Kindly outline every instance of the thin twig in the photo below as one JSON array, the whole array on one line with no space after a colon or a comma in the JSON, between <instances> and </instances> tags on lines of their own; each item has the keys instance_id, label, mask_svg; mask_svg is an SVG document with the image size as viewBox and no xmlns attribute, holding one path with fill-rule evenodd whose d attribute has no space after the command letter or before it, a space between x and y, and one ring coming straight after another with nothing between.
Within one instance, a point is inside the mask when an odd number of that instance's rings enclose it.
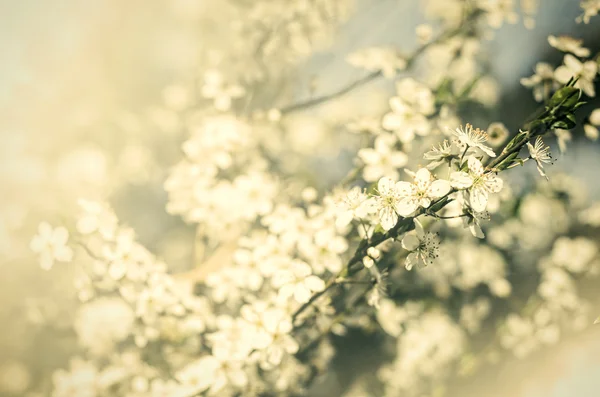
<instances>
[{"instance_id":1,"label":"thin twig","mask_svg":"<svg viewBox=\"0 0 600 397\"><path fill-rule=\"evenodd\" d=\"M309 108L340 97L383 76L382 70L378 70L371 73L352 82L346 86L332 93L294 104L285 106L280 109L281 114L286 114ZM444 32L434 39L418 47L410 56L406 58L406 66L405 70L411 67L418 58L425 50L431 46L445 41L458 35L469 28L473 19L469 19L466 23L457 28L452 29ZM475 12L472 16L477 14Z\"/></svg>"}]
</instances>

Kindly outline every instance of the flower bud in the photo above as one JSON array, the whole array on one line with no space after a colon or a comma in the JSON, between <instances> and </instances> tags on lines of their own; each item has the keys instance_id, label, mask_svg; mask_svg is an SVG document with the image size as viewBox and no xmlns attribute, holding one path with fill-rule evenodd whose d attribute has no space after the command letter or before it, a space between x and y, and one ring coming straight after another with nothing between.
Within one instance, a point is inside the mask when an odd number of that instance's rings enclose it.
<instances>
[{"instance_id":1,"label":"flower bud","mask_svg":"<svg viewBox=\"0 0 600 397\"><path fill-rule=\"evenodd\" d=\"M581 96L581 90L577 88L570 86L565 86L558 90L554 94L550 100L548 106L551 108L561 107L568 108L572 108L576 105L579 100Z\"/></svg>"}]
</instances>

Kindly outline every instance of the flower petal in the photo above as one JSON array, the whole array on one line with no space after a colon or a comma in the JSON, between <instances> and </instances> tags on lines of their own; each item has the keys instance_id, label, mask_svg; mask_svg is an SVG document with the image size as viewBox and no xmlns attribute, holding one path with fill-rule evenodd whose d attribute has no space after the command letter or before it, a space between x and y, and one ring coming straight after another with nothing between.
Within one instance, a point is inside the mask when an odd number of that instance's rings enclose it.
<instances>
[{"instance_id":1,"label":"flower petal","mask_svg":"<svg viewBox=\"0 0 600 397\"><path fill-rule=\"evenodd\" d=\"M554 78L559 82L563 84L567 83L573 76L573 73L565 66L560 66L555 70L554 74Z\"/></svg>"},{"instance_id":2,"label":"flower petal","mask_svg":"<svg viewBox=\"0 0 600 397\"><path fill-rule=\"evenodd\" d=\"M477 176L479 176L483 175L485 170L481 162L476 157L472 156L470 156L467 161L468 161L468 167L471 172L472 173Z\"/></svg>"},{"instance_id":3,"label":"flower petal","mask_svg":"<svg viewBox=\"0 0 600 397\"><path fill-rule=\"evenodd\" d=\"M480 212L484 211L487 205L488 199L488 193L486 189L482 187L475 187L471 189L469 199L472 209L476 211L476 212Z\"/></svg>"},{"instance_id":4,"label":"flower petal","mask_svg":"<svg viewBox=\"0 0 600 397\"><path fill-rule=\"evenodd\" d=\"M401 200L396 204L395 208L397 213L404 217L408 216L418 209L419 203L417 199L410 197L409 198L405 198Z\"/></svg>"},{"instance_id":5,"label":"flower petal","mask_svg":"<svg viewBox=\"0 0 600 397\"><path fill-rule=\"evenodd\" d=\"M481 144L481 145L476 146L489 156L492 157L496 157L496 153L493 150L493 149L486 145Z\"/></svg>"},{"instance_id":6,"label":"flower petal","mask_svg":"<svg viewBox=\"0 0 600 397\"><path fill-rule=\"evenodd\" d=\"M427 191L427 195L434 198L439 198L445 195L451 190L451 183L445 180L437 180L433 182L432 183Z\"/></svg>"},{"instance_id":7,"label":"flower petal","mask_svg":"<svg viewBox=\"0 0 600 397\"><path fill-rule=\"evenodd\" d=\"M403 238L401 243L403 248L408 251L412 251L416 250L420 243L419 239L413 234L408 234Z\"/></svg>"},{"instance_id":8,"label":"flower petal","mask_svg":"<svg viewBox=\"0 0 600 397\"><path fill-rule=\"evenodd\" d=\"M399 196L402 197L409 197L413 196L416 190L415 186L412 184L408 182L402 181L395 183L395 189Z\"/></svg>"},{"instance_id":9,"label":"flower petal","mask_svg":"<svg viewBox=\"0 0 600 397\"><path fill-rule=\"evenodd\" d=\"M477 222L474 221L469 224L469 229L472 235L477 238L483 239L485 236L480 226Z\"/></svg>"},{"instance_id":10,"label":"flower petal","mask_svg":"<svg viewBox=\"0 0 600 397\"><path fill-rule=\"evenodd\" d=\"M311 296L312 295L310 290L305 286L301 285L297 285L294 290L294 298L297 302L302 304L307 302L310 300Z\"/></svg>"},{"instance_id":11,"label":"flower petal","mask_svg":"<svg viewBox=\"0 0 600 397\"><path fill-rule=\"evenodd\" d=\"M385 177L381 177L378 183L378 192L382 195L387 195L393 192L394 182L390 179L392 178Z\"/></svg>"},{"instance_id":12,"label":"flower petal","mask_svg":"<svg viewBox=\"0 0 600 397\"><path fill-rule=\"evenodd\" d=\"M414 265L418 264L418 255L416 252L412 252L406 257L405 264L405 268L410 271L414 266Z\"/></svg>"},{"instance_id":13,"label":"flower petal","mask_svg":"<svg viewBox=\"0 0 600 397\"><path fill-rule=\"evenodd\" d=\"M418 186L425 185L429 184L431 182L432 176L430 171L426 168L421 168L416 172L415 177L415 182Z\"/></svg>"},{"instance_id":14,"label":"flower petal","mask_svg":"<svg viewBox=\"0 0 600 397\"><path fill-rule=\"evenodd\" d=\"M324 290L325 288L325 283L322 279L317 276L312 275L308 277L307 277L304 282L305 286L309 288L312 291L318 292Z\"/></svg>"},{"instance_id":15,"label":"flower petal","mask_svg":"<svg viewBox=\"0 0 600 397\"><path fill-rule=\"evenodd\" d=\"M487 173L485 176L484 182L485 186L489 191L493 193L497 193L501 191L503 186L503 180L499 177L496 175Z\"/></svg>"},{"instance_id":16,"label":"flower petal","mask_svg":"<svg viewBox=\"0 0 600 397\"><path fill-rule=\"evenodd\" d=\"M474 180L470 175L464 172L460 171L461 172L453 172L450 177L450 183L452 187L459 189L466 189L472 186Z\"/></svg>"},{"instance_id":17,"label":"flower petal","mask_svg":"<svg viewBox=\"0 0 600 397\"><path fill-rule=\"evenodd\" d=\"M387 231L393 228L397 222L398 220L398 216L394 210L390 208L384 208L379 212L380 221L382 228Z\"/></svg>"},{"instance_id":18,"label":"flower petal","mask_svg":"<svg viewBox=\"0 0 600 397\"><path fill-rule=\"evenodd\" d=\"M394 131L398 130L402 127L403 123L403 118L392 112L385 114L382 120L382 127L387 130L390 131Z\"/></svg>"},{"instance_id":19,"label":"flower petal","mask_svg":"<svg viewBox=\"0 0 600 397\"><path fill-rule=\"evenodd\" d=\"M375 150L371 148L366 148L359 150L358 155L358 157L366 164L374 164L379 162L381 157L379 153Z\"/></svg>"}]
</instances>

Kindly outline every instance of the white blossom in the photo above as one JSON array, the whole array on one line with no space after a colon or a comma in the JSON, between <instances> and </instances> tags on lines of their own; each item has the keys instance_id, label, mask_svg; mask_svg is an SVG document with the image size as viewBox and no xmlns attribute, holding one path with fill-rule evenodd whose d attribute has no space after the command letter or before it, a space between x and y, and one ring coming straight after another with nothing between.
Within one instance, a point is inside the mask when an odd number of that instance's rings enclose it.
<instances>
[{"instance_id":1,"label":"white blossom","mask_svg":"<svg viewBox=\"0 0 600 397\"><path fill-rule=\"evenodd\" d=\"M293 329L291 317L290 313L280 306L269 305L267 302L258 300L251 305L246 305L242 307L241 312L242 318L250 325L245 336L255 351L255 356L258 358L260 366L264 369L271 369L276 366L280 365L286 354L295 354L299 348L298 342L291 335Z\"/></svg>"},{"instance_id":2,"label":"white blossom","mask_svg":"<svg viewBox=\"0 0 600 397\"><path fill-rule=\"evenodd\" d=\"M343 200L338 203L340 210L337 216L336 225L339 227L343 227L351 223L352 219L364 219L373 209L372 201L368 197L366 193L359 187L355 186L344 196Z\"/></svg>"},{"instance_id":3,"label":"white blossom","mask_svg":"<svg viewBox=\"0 0 600 397\"><path fill-rule=\"evenodd\" d=\"M73 257L73 250L67 244L69 238L69 234L66 228L62 227L58 227L54 228L46 222L41 222L38 228L38 234L34 236L30 243L31 250L38 254L41 268L45 270L50 270L55 261L62 262L70 262Z\"/></svg>"},{"instance_id":4,"label":"white blossom","mask_svg":"<svg viewBox=\"0 0 600 397\"><path fill-rule=\"evenodd\" d=\"M554 90L558 88L558 82L555 81L554 76L554 70L552 66L547 63L537 63L535 67L535 74L529 77L521 78L520 82L523 86L532 88L535 100L539 102L549 97L550 93Z\"/></svg>"},{"instance_id":5,"label":"white blossom","mask_svg":"<svg viewBox=\"0 0 600 397\"><path fill-rule=\"evenodd\" d=\"M448 162L459 155L457 146L447 140L444 141L424 154L424 159L430 161L427 167L429 170L433 170L443 163Z\"/></svg>"},{"instance_id":6,"label":"white blossom","mask_svg":"<svg viewBox=\"0 0 600 397\"><path fill-rule=\"evenodd\" d=\"M579 60L574 56L568 53L564 58L564 65L558 67L554 73L555 79L560 83L565 84L572 78L578 78L575 87L581 88L585 94L591 97L595 96L594 81L598 72L598 64L594 61L587 61L583 62Z\"/></svg>"},{"instance_id":7,"label":"white blossom","mask_svg":"<svg viewBox=\"0 0 600 397\"><path fill-rule=\"evenodd\" d=\"M579 40L568 36L558 36L548 35L548 41L551 46L563 52L567 52L572 54L578 57L588 57L590 54L590 50L586 48L582 47L583 40Z\"/></svg>"},{"instance_id":8,"label":"white blossom","mask_svg":"<svg viewBox=\"0 0 600 397\"><path fill-rule=\"evenodd\" d=\"M479 129L474 129L472 125L466 124L464 128L462 127L457 128L453 133L462 144L470 148L476 148L482 150L486 154L491 157L495 157L496 155L492 149L488 146L484 144L488 139L488 136L486 132Z\"/></svg>"},{"instance_id":9,"label":"white blossom","mask_svg":"<svg viewBox=\"0 0 600 397\"><path fill-rule=\"evenodd\" d=\"M346 59L347 62L356 67L361 67L370 71L381 71L384 77L391 78L395 76L399 70L404 70L406 66L406 61L394 48L376 47L371 47L349 54Z\"/></svg>"},{"instance_id":10,"label":"white blossom","mask_svg":"<svg viewBox=\"0 0 600 397\"><path fill-rule=\"evenodd\" d=\"M477 212L481 212L485 211L488 201L489 193L499 193L503 186L503 180L491 172L487 172L479 160L475 156L470 156L467 161L468 168L468 172L460 171L451 173L450 183L453 187L459 189L468 189L469 193L469 202L472 208Z\"/></svg>"},{"instance_id":11,"label":"white blossom","mask_svg":"<svg viewBox=\"0 0 600 397\"><path fill-rule=\"evenodd\" d=\"M581 0L580 5L584 12L582 16L578 18L578 21L582 21L587 24L591 18L599 14L600 12L600 0Z\"/></svg>"},{"instance_id":12,"label":"white blossom","mask_svg":"<svg viewBox=\"0 0 600 397\"><path fill-rule=\"evenodd\" d=\"M416 265L423 267L433 264L435 260L439 257L439 245L440 243L437 234L430 232L425 232L420 222L414 219L415 229L414 233L407 233L402 240L402 247L408 251L410 251L405 261L405 266L407 270L411 270Z\"/></svg>"},{"instance_id":13,"label":"white blossom","mask_svg":"<svg viewBox=\"0 0 600 397\"><path fill-rule=\"evenodd\" d=\"M240 98L246 93L242 86L235 84L227 84L224 80L224 78L221 72L217 70L212 69L205 72L204 77L204 83L201 87L201 92L203 97L213 99L215 108L222 111L228 111L231 107L232 99Z\"/></svg>"},{"instance_id":14,"label":"white blossom","mask_svg":"<svg viewBox=\"0 0 600 397\"><path fill-rule=\"evenodd\" d=\"M188 387L192 393L199 393L208 389L208 395L218 395L226 386L230 385L236 388L243 388L248 382L248 378L246 373L243 369L244 362L238 357L232 356L230 351L222 346L218 345L212 348L212 354L202 357L186 366L177 373L176 377L181 384Z\"/></svg>"},{"instance_id":15,"label":"white blossom","mask_svg":"<svg viewBox=\"0 0 600 397\"><path fill-rule=\"evenodd\" d=\"M485 236L482 230L480 225L481 221L486 220L484 221L489 221L490 217L489 213L486 211L481 212L471 211L467 215L462 217L463 221L463 225L468 228L473 236L477 238L483 239Z\"/></svg>"},{"instance_id":16,"label":"white blossom","mask_svg":"<svg viewBox=\"0 0 600 397\"><path fill-rule=\"evenodd\" d=\"M514 0L478 0L477 2L482 9L486 11L487 23L493 28L500 28L505 20L506 21L511 24L515 24L518 20L518 15L515 10Z\"/></svg>"},{"instance_id":17,"label":"white blossom","mask_svg":"<svg viewBox=\"0 0 600 397\"><path fill-rule=\"evenodd\" d=\"M530 154L530 158L536 161L537 169L541 176L548 179L545 173L543 168L543 164L546 163L553 164L553 159L550 152L550 148L543 143L542 137L538 136L533 146L531 143L527 142L527 146Z\"/></svg>"},{"instance_id":18,"label":"white blossom","mask_svg":"<svg viewBox=\"0 0 600 397\"><path fill-rule=\"evenodd\" d=\"M488 127L487 131L488 137L488 141L492 147L497 147L502 144L503 144L510 134L508 130L504 124L499 122L492 122Z\"/></svg>"},{"instance_id":19,"label":"white blossom","mask_svg":"<svg viewBox=\"0 0 600 397\"><path fill-rule=\"evenodd\" d=\"M435 180L430 171L426 168L421 168L414 174L414 183L405 182L403 181L396 183L395 188L400 199L395 208L398 213L403 216L408 216L418 209L419 207L428 208L431 204L433 200L438 199L448 194L451 189L450 183L445 180Z\"/></svg>"},{"instance_id":20,"label":"white blossom","mask_svg":"<svg viewBox=\"0 0 600 397\"><path fill-rule=\"evenodd\" d=\"M380 224L385 231L389 230L393 228L398 221L398 216L400 200L399 192L396 188L394 181L389 178L384 177L379 180L377 187L377 194L375 197L375 207L377 211Z\"/></svg>"},{"instance_id":21,"label":"white blossom","mask_svg":"<svg viewBox=\"0 0 600 397\"><path fill-rule=\"evenodd\" d=\"M306 263L299 260L293 260L287 269L283 269L275 273L272 280L273 286L279 289L278 294L280 299L285 300L292 297L299 303L304 303L308 302L313 293L322 291L325 287L325 282L320 278L312 273L311 267Z\"/></svg>"},{"instance_id":22,"label":"white blossom","mask_svg":"<svg viewBox=\"0 0 600 397\"><path fill-rule=\"evenodd\" d=\"M398 177L398 169L406 165L408 158L406 154L400 150L395 148L396 140L392 135L386 134L381 134L375 140L374 148L364 148L359 151L358 156L364 163L363 176L366 181L371 182L375 181L382 177L389 177L395 179Z\"/></svg>"},{"instance_id":23,"label":"white blossom","mask_svg":"<svg viewBox=\"0 0 600 397\"><path fill-rule=\"evenodd\" d=\"M431 124L427 117L434 113L434 96L429 88L412 79L403 79L397 83L396 88L398 96L391 98L389 102L392 112L385 114L382 122L382 126L389 131L394 131L402 143L410 143L416 135L424 136L429 134L431 128Z\"/></svg>"}]
</instances>

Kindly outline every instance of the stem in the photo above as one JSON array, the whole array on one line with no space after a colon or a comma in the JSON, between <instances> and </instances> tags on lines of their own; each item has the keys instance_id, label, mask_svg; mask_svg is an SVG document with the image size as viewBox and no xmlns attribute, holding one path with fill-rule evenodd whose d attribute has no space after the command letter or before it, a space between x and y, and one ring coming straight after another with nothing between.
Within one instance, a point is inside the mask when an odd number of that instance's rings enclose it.
<instances>
[{"instance_id":1,"label":"stem","mask_svg":"<svg viewBox=\"0 0 600 397\"><path fill-rule=\"evenodd\" d=\"M459 167L459 169L462 164L464 159L464 157L466 154L469 148L469 146L468 145L464 145L466 146L465 149L462 154L460 158L460 162Z\"/></svg>"},{"instance_id":2,"label":"stem","mask_svg":"<svg viewBox=\"0 0 600 397\"><path fill-rule=\"evenodd\" d=\"M357 264L361 264L362 258L367 255L367 250L372 247L376 247L383 242L391 238L394 238L413 229L414 225L413 219L424 213L424 209L422 207L415 216L400 219L398 223L391 229L385 233L374 234L370 240L363 240L355 252L353 256L342 270L335 276L330 279L323 290L316 293L291 316L293 321L303 312L307 309L318 299L336 284L336 279L343 275L348 276L352 276L362 269L362 266L352 267Z\"/></svg>"},{"instance_id":3,"label":"stem","mask_svg":"<svg viewBox=\"0 0 600 397\"><path fill-rule=\"evenodd\" d=\"M441 216L434 213L429 213L429 212L425 214L428 215L438 219L455 219L469 216L469 214L463 214L451 216Z\"/></svg>"}]
</instances>

